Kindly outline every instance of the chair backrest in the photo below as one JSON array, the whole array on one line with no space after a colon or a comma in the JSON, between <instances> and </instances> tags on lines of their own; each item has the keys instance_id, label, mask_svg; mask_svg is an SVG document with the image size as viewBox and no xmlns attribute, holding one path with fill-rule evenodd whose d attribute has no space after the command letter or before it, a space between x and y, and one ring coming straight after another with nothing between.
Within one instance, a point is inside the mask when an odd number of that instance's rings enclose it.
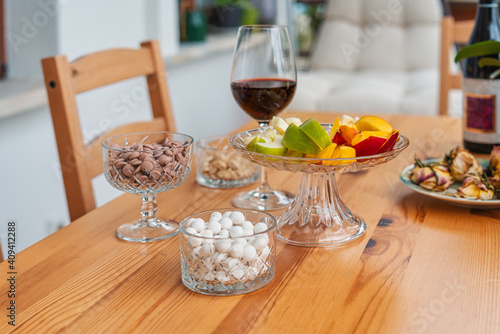
<instances>
[{"instance_id":1,"label":"chair backrest","mask_svg":"<svg viewBox=\"0 0 500 334\"><path fill-rule=\"evenodd\" d=\"M462 76L460 72L452 71L453 67L453 51L456 45L466 45L468 42L474 26L474 20L457 21L456 22L452 16L445 16L442 20L441 41L440 74L439 115L449 115L449 92L453 89L460 89L462 82Z\"/></svg>"},{"instance_id":2,"label":"chair backrest","mask_svg":"<svg viewBox=\"0 0 500 334\"><path fill-rule=\"evenodd\" d=\"M113 49L86 55L69 64L67 57L63 55L42 59L42 65L56 139L70 217L72 221L92 210L96 207L92 186L92 178L103 172L101 144L104 139L114 135L132 132L149 131L175 131L175 123L168 93L166 78L166 71L157 41L149 41L141 44L141 49ZM76 100L76 94L138 76L146 76L153 116L153 121L124 124L103 134L88 144L84 144Z\"/></svg>"},{"instance_id":3,"label":"chair backrest","mask_svg":"<svg viewBox=\"0 0 500 334\"><path fill-rule=\"evenodd\" d=\"M439 46L439 31L442 14L441 0L403 0L399 1L387 0L329 0L325 17L322 22L311 58L311 69L331 69L351 71L356 70L398 70L402 71L418 69L438 68Z\"/></svg>"}]
</instances>

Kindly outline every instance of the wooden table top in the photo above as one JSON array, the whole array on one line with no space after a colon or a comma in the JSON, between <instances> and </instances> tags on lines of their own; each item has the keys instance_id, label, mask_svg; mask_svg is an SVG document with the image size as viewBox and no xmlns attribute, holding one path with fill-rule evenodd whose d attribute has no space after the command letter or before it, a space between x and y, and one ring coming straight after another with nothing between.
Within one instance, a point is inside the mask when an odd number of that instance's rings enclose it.
<instances>
[{"instance_id":1,"label":"wooden table top","mask_svg":"<svg viewBox=\"0 0 500 334\"><path fill-rule=\"evenodd\" d=\"M136 195L126 194L95 210L18 254L16 258L16 327L9 326L6 311L11 298L7 298L10 286L5 278L0 281L0 334L13 330L30 333L64 332L73 333L127 332L194 333L500 333L500 210L475 210L453 207L441 201L412 192L399 181L399 172L413 161L413 157L439 157L461 142L461 120L448 118L383 115L387 120L410 139L410 146L395 160L361 173L339 175L338 184L341 196L350 209L366 221L367 231L362 237L347 245L336 248L309 248L293 246L278 242L276 276L270 284L259 290L245 295L222 297L207 296L190 291L182 284L178 238L146 244L124 242L115 237L115 230L121 224L138 218L140 199ZM207 209L231 207L231 199L236 192L253 189L256 185L230 190L213 190L196 185L194 170L188 180L178 188L158 195L159 216L180 220L193 213ZM297 192L300 175L270 170L270 182L273 187ZM310 113L301 118L314 117L321 122L332 122L336 114ZM3 278L9 272L8 261L0 263Z\"/></svg>"}]
</instances>

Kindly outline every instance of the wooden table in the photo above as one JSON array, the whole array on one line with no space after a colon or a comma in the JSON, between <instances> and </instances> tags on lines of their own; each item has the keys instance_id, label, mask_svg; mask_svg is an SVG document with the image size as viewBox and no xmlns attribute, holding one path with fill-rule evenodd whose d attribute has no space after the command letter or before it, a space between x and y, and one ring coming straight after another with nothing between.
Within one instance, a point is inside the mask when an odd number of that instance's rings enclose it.
<instances>
[{"instance_id":1,"label":"wooden table","mask_svg":"<svg viewBox=\"0 0 500 334\"><path fill-rule=\"evenodd\" d=\"M16 327L8 326L6 314L10 299L6 298L9 288L5 278L0 281L1 334L14 330L28 333L65 332L72 333L127 332L150 333L491 333L500 333L500 210L482 211L453 207L443 202L417 194L406 188L398 179L399 172L413 161L413 157L439 157L461 142L460 120L434 117L383 116L411 140L410 147L397 158L389 163L361 173L340 175L338 185L343 199L353 212L363 217L367 224L367 232L356 241L340 248L305 248L278 243L276 276L268 286L251 294L228 297L212 297L190 292L181 282L178 238L147 244L123 242L115 237L115 229L124 222L138 217L139 197L127 194L92 212L18 254L16 258ZM230 200L238 190L215 190L197 186L193 174L181 187L159 196L159 215L180 220L195 212L206 209L231 207ZM272 187L297 191L299 176L285 172L269 171ZM309 114L322 122L333 122L333 114ZM5 260L0 266L3 276L10 270Z\"/></svg>"}]
</instances>

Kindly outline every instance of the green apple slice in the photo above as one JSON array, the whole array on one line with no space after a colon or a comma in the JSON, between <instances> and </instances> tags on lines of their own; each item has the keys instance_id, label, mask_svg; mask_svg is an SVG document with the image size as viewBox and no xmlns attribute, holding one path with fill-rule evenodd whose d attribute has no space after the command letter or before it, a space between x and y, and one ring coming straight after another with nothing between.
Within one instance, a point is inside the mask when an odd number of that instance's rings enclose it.
<instances>
[{"instance_id":1,"label":"green apple slice","mask_svg":"<svg viewBox=\"0 0 500 334\"><path fill-rule=\"evenodd\" d=\"M273 116L273 117L271 120L270 124L279 134L283 135L285 132L288 126L288 125L281 117Z\"/></svg>"},{"instance_id":2,"label":"green apple slice","mask_svg":"<svg viewBox=\"0 0 500 334\"><path fill-rule=\"evenodd\" d=\"M285 118L285 122L289 125L292 123L297 124L295 125L300 126L302 123L301 119L296 117L291 117L289 118Z\"/></svg>"},{"instance_id":3,"label":"green apple slice","mask_svg":"<svg viewBox=\"0 0 500 334\"><path fill-rule=\"evenodd\" d=\"M267 143L260 143L260 142L255 145L255 151L258 153L266 154L268 155L283 156L287 153L288 149L288 148L284 147L282 143L282 138L284 138L280 135L276 135L275 140L271 142Z\"/></svg>"},{"instance_id":4,"label":"green apple slice","mask_svg":"<svg viewBox=\"0 0 500 334\"><path fill-rule=\"evenodd\" d=\"M282 144L289 149L297 151L303 153L315 155L320 152L322 148L295 124L291 123L288 127L283 137Z\"/></svg>"},{"instance_id":5,"label":"green apple slice","mask_svg":"<svg viewBox=\"0 0 500 334\"><path fill-rule=\"evenodd\" d=\"M290 149L288 149L288 151L285 156L288 157L293 157L300 158L304 157L304 153L300 152Z\"/></svg>"},{"instance_id":6,"label":"green apple slice","mask_svg":"<svg viewBox=\"0 0 500 334\"><path fill-rule=\"evenodd\" d=\"M261 135L257 135L251 140L250 140L246 146L246 149L250 151L256 151L256 144L259 143L265 143L267 142L265 138L261 137Z\"/></svg>"},{"instance_id":7,"label":"green apple slice","mask_svg":"<svg viewBox=\"0 0 500 334\"><path fill-rule=\"evenodd\" d=\"M323 149L330 145L332 142L328 134L325 129L321 125L321 124L314 119L310 118L300 125L299 128L307 135L317 144Z\"/></svg>"},{"instance_id":8,"label":"green apple slice","mask_svg":"<svg viewBox=\"0 0 500 334\"><path fill-rule=\"evenodd\" d=\"M274 140L276 135L277 135L277 131L274 129L268 129L267 131L263 132L260 136L266 140L266 142L270 142Z\"/></svg>"}]
</instances>

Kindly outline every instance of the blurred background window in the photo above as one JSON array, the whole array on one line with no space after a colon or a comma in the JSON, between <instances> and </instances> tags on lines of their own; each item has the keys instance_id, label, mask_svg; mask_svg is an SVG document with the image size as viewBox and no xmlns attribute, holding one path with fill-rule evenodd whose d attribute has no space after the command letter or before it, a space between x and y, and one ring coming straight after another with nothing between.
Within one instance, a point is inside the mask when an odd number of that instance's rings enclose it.
<instances>
[{"instance_id":1,"label":"blurred background window","mask_svg":"<svg viewBox=\"0 0 500 334\"><path fill-rule=\"evenodd\" d=\"M325 12L327 0L297 0L294 7L294 21L296 28L296 35L298 47L298 51L299 59L305 60L310 56L320 24L323 18Z\"/></svg>"}]
</instances>

